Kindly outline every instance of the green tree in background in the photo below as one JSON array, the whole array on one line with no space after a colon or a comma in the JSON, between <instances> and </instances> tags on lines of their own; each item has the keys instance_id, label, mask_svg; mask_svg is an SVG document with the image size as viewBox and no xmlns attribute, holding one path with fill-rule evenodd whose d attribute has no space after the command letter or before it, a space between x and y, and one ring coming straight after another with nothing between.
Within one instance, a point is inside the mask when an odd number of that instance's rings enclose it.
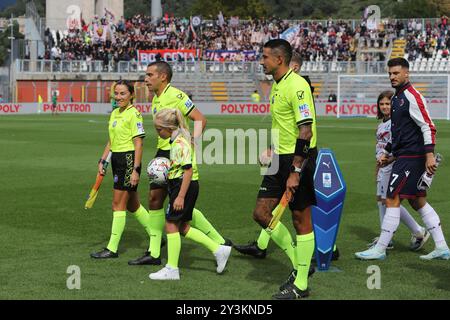
<instances>
[{"instance_id":1,"label":"green tree in background","mask_svg":"<svg viewBox=\"0 0 450 320\"><path fill-rule=\"evenodd\" d=\"M437 7L438 15L440 16L447 15L445 16L450 16L450 0L429 0Z\"/></svg>"},{"instance_id":2,"label":"green tree in background","mask_svg":"<svg viewBox=\"0 0 450 320\"><path fill-rule=\"evenodd\" d=\"M425 0L405 0L402 2L397 4L394 8L394 15L399 18L424 18L437 17L439 16L436 4L434 2ZM404 9L407 8L407 10Z\"/></svg>"},{"instance_id":3,"label":"green tree in background","mask_svg":"<svg viewBox=\"0 0 450 320\"><path fill-rule=\"evenodd\" d=\"M9 55L11 40L7 38L12 34L9 27L2 32L0 32L0 66L4 64ZM19 33L19 26L17 22L18 21L14 21L13 26L13 33L15 38L17 39L21 39L24 37L23 34Z\"/></svg>"},{"instance_id":4,"label":"green tree in background","mask_svg":"<svg viewBox=\"0 0 450 320\"><path fill-rule=\"evenodd\" d=\"M191 15L202 15L206 18L216 18L220 10L224 16L238 16L242 18L266 17L269 15L270 11L266 3L262 0L196 0L193 4L189 11Z\"/></svg>"},{"instance_id":5,"label":"green tree in background","mask_svg":"<svg viewBox=\"0 0 450 320\"><path fill-rule=\"evenodd\" d=\"M402 18L413 17L439 17L444 14L450 17L450 0L405 0L401 2L389 0L342 0L338 1L322 0L197 0L162 0L163 12L178 17L187 17L191 15L201 15L205 18L216 18L219 10L226 16L237 15L243 18L253 18L273 16L285 19L327 19L331 16L335 19L360 19L365 8L370 5L380 5L382 17ZM128 18L138 14L151 15L151 0L124 0L124 15ZM17 0L16 4L7 8L0 13L0 17L10 17L12 12L15 16L25 15L26 2L31 0ZM41 16L45 18L45 6L46 0L33 0Z\"/></svg>"},{"instance_id":6,"label":"green tree in background","mask_svg":"<svg viewBox=\"0 0 450 320\"><path fill-rule=\"evenodd\" d=\"M128 18L133 16L139 14L147 16L150 16L151 12L151 1L149 0L131 0L133 1L128 0L124 0L124 17Z\"/></svg>"},{"instance_id":7,"label":"green tree in background","mask_svg":"<svg viewBox=\"0 0 450 320\"><path fill-rule=\"evenodd\" d=\"M10 6L6 8L2 11L0 13L0 17L4 17L7 18L11 17L12 13L15 17L25 15L26 9L26 3L30 1L31 0L17 0L16 4L12 6ZM37 9L40 16L43 17L45 16L45 1L47 0L34 0Z\"/></svg>"}]
</instances>

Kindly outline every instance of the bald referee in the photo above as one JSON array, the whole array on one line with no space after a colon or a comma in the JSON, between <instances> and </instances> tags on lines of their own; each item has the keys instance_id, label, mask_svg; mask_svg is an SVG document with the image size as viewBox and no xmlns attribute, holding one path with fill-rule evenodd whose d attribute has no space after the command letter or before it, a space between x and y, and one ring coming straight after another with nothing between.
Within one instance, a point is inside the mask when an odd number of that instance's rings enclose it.
<instances>
[{"instance_id":1,"label":"bald referee","mask_svg":"<svg viewBox=\"0 0 450 320\"><path fill-rule=\"evenodd\" d=\"M266 231L272 240L287 254L293 265L295 270L273 298L287 300L304 298L309 295L308 284L308 272L314 248L314 235L311 220L311 206L316 204L313 179L316 163L317 152L316 145L317 138L315 110L311 90L307 81L288 67L292 56L292 49L288 41L280 39L269 40L264 46L261 63L264 68L264 72L273 76L274 80L270 96L270 108L272 116L272 136L276 136L278 130L279 141L274 141L274 150L271 163L279 162L279 169L275 174L264 176L258 195L256 206L253 215L254 220ZM278 204L285 190L289 190L293 195L289 206L292 212L293 223L297 235L294 247L291 235L285 225L280 221L271 232L267 227L272 217L271 213ZM302 164L307 160L303 168Z\"/></svg>"},{"instance_id":2,"label":"bald referee","mask_svg":"<svg viewBox=\"0 0 450 320\"><path fill-rule=\"evenodd\" d=\"M256 258L261 259L265 259L267 252L267 248L270 240L270 236L263 228L257 240L245 245L235 245L234 248L241 253L246 255L250 255ZM296 51L293 51L289 66L295 73L299 74L302 66L302 59L300 53ZM333 261L338 260L340 255L339 251L336 244L333 249L332 258ZM310 87L312 95L314 93L314 89L308 76L302 74L302 76L308 83ZM264 152L264 159L271 159L267 156L271 154L271 149ZM315 271L314 266L310 266L309 275L310 277ZM294 270L291 272L293 276L296 273L294 265Z\"/></svg>"}]
</instances>

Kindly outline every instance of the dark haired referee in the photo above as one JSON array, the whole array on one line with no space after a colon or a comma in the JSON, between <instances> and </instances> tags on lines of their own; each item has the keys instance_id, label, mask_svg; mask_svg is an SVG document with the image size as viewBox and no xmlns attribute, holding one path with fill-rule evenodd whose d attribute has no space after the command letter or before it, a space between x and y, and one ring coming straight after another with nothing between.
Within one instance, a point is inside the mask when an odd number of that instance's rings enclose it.
<instances>
[{"instance_id":1,"label":"dark haired referee","mask_svg":"<svg viewBox=\"0 0 450 320\"><path fill-rule=\"evenodd\" d=\"M317 137L316 130L316 118L314 104L310 86L306 80L289 68L292 55L292 49L288 41L280 39L269 40L264 46L261 63L265 73L273 76L274 80L270 96L270 108L272 116L272 137L279 136L274 141L274 149L271 166L278 163L279 167L275 174L264 176L258 195L256 206L253 215L254 220L263 228L267 228L272 216L272 212L279 202L285 190L291 191L292 197L289 206L292 212L293 222L296 233L296 246L292 245L292 238L287 228L280 221L272 230L266 229L273 241L289 256L294 268L287 281L280 288L280 292L274 295L274 299L297 299L309 296L308 285L308 272L315 245L311 217L311 206L316 204L313 178L315 170L317 153L316 144ZM236 246L239 251L244 246ZM307 165L302 166L305 160Z\"/></svg>"}]
</instances>

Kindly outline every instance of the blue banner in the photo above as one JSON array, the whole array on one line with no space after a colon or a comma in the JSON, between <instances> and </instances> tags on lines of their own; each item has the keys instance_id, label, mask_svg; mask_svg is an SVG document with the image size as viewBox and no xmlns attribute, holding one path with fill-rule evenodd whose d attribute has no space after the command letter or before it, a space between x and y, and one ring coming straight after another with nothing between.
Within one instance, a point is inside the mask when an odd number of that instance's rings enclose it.
<instances>
[{"instance_id":1,"label":"blue banner","mask_svg":"<svg viewBox=\"0 0 450 320\"><path fill-rule=\"evenodd\" d=\"M301 28L297 25L289 28L283 32L280 36L280 38L289 41L287 42L291 42L293 38L298 32L300 29Z\"/></svg>"},{"instance_id":2,"label":"blue banner","mask_svg":"<svg viewBox=\"0 0 450 320\"><path fill-rule=\"evenodd\" d=\"M314 177L315 192L317 200L317 206L313 206L312 211L312 220L315 237L315 254L318 270L328 270L330 265L333 251L338 231L346 192L346 185L336 159L333 153L330 149L321 149L318 156L316 170Z\"/></svg>"}]
</instances>

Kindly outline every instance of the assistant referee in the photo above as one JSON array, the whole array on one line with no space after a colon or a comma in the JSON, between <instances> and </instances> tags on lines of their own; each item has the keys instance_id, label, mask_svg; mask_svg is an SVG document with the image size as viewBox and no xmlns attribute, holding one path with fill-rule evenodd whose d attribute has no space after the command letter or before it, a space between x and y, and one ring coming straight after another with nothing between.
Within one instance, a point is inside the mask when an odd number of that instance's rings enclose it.
<instances>
[{"instance_id":1,"label":"assistant referee","mask_svg":"<svg viewBox=\"0 0 450 320\"><path fill-rule=\"evenodd\" d=\"M147 210L140 204L137 189L140 177L143 146L143 141L145 134L142 116L132 103L134 95L134 87L132 83L121 80L114 86L115 97L118 107L112 111L109 122L109 139L104 149L103 154L99 162L98 169L100 174L104 174L103 165L106 158L110 150L112 151L111 163L112 167L114 182L114 189L112 206L113 212L113 220L110 240L106 248L98 252L90 254L92 258L101 259L118 257L117 251L121 236L125 227L126 219L126 211L131 211L150 236L149 219L149 215Z\"/></svg>"}]
</instances>

